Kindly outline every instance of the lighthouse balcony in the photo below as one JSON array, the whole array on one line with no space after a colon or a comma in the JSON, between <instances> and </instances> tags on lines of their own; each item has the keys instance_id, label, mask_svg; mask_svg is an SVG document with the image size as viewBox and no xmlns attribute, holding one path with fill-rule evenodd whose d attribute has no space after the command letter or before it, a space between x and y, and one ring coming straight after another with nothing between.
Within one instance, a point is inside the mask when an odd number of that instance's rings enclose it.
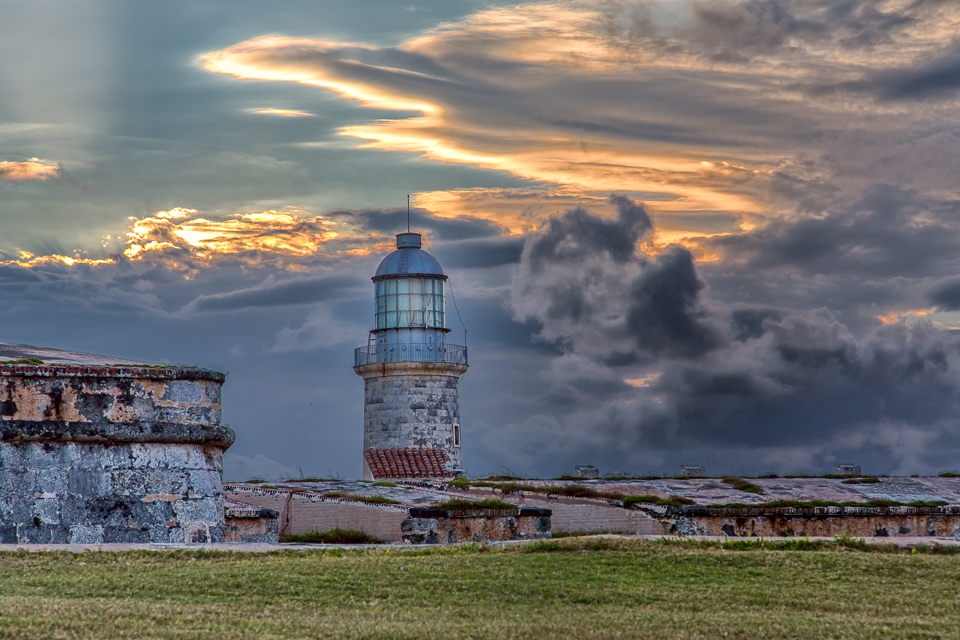
<instances>
[{"instance_id":1,"label":"lighthouse balcony","mask_svg":"<svg viewBox=\"0 0 960 640\"><path fill-rule=\"evenodd\" d=\"M467 347L463 345L419 343L390 343L392 344L366 346L355 349L355 367L371 364L402 362L440 362L467 365Z\"/></svg>"}]
</instances>

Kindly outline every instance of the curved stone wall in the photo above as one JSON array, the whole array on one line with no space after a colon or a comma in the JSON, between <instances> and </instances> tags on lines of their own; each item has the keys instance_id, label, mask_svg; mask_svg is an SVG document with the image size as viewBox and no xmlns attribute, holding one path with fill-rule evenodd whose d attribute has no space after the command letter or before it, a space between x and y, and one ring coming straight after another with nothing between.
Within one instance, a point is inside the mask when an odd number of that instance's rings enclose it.
<instances>
[{"instance_id":1,"label":"curved stone wall","mask_svg":"<svg viewBox=\"0 0 960 640\"><path fill-rule=\"evenodd\" d=\"M461 448L455 442L454 425L460 423L459 394L459 379L467 369L465 364L434 362L402 362L373 364L355 367L356 372L363 377L365 385L364 420L364 448L413 447L440 447L450 456L449 468L462 468Z\"/></svg>"},{"instance_id":2,"label":"curved stone wall","mask_svg":"<svg viewBox=\"0 0 960 640\"><path fill-rule=\"evenodd\" d=\"M220 425L220 391L224 378L220 373L193 368L157 367L18 365L0 365L0 543L198 542L224 540L222 455L235 439L233 431Z\"/></svg>"}]
</instances>

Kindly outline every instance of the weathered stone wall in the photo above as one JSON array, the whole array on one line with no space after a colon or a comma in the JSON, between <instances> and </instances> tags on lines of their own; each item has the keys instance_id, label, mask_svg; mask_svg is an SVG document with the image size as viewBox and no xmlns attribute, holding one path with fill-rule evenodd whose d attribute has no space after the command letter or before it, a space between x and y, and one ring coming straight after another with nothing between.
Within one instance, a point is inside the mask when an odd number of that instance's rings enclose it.
<instances>
[{"instance_id":1,"label":"weathered stone wall","mask_svg":"<svg viewBox=\"0 0 960 640\"><path fill-rule=\"evenodd\" d=\"M558 532L605 532L638 535L664 535L670 528L641 510L625 509L617 503L601 499L581 498L572 498L560 496L549 496L532 492L520 492L503 494L499 491L472 487L466 495L480 499L492 497L525 507L547 508L552 511L552 530Z\"/></svg>"},{"instance_id":2,"label":"weathered stone wall","mask_svg":"<svg viewBox=\"0 0 960 640\"><path fill-rule=\"evenodd\" d=\"M807 536L813 537L847 535L858 537L922 536L960 538L960 507L869 507L755 508L715 509L694 507L684 508L643 508L668 526L670 533L689 535L744 537Z\"/></svg>"},{"instance_id":3,"label":"weathered stone wall","mask_svg":"<svg viewBox=\"0 0 960 640\"><path fill-rule=\"evenodd\" d=\"M548 508L552 511L552 530L559 532L605 532L638 535L663 535L668 531L661 522L640 511L627 509L619 506L598 501L559 498L555 499L540 498L526 494L522 499L514 500L509 495L502 498L521 505Z\"/></svg>"},{"instance_id":4,"label":"weathered stone wall","mask_svg":"<svg viewBox=\"0 0 960 640\"><path fill-rule=\"evenodd\" d=\"M372 504L280 490L228 486L225 493L228 498L235 501L277 510L280 514L280 535L296 535L316 531L325 531L336 528L361 531L371 537L386 542L396 542L401 540L401 523L408 518L407 509L397 506Z\"/></svg>"},{"instance_id":5,"label":"weathered stone wall","mask_svg":"<svg viewBox=\"0 0 960 640\"><path fill-rule=\"evenodd\" d=\"M159 423L189 425L215 426L220 424L220 392L223 380L222 374L201 369L85 366L0 365L0 420L7 422L30 422L32 427L39 427L47 423L95 423L152 425Z\"/></svg>"},{"instance_id":6,"label":"weathered stone wall","mask_svg":"<svg viewBox=\"0 0 960 640\"><path fill-rule=\"evenodd\" d=\"M365 380L364 423L364 447L440 447L451 457L450 468L462 468L461 447L456 446L453 425L460 423L459 394L458 386L460 377L467 369L466 365L428 362L405 362L372 364L354 368Z\"/></svg>"},{"instance_id":7,"label":"weathered stone wall","mask_svg":"<svg viewBox=\"0 0 960 640\"><path fill-rule=\"evenodd\" d=\"M232 504L225 509L225 542L268 544L277 544L279 540L279 513L273 509Z\"/></svg>"},{"instance_id":8,"label":"weathered stone wall","mask_svg":"<svg viewBox=\"0 0 960 640\"><path fill-rule=\"evenodd\" d=\"M221 489L222 449L197 444L135 443L106 445L86 442L1 442L0 447L0 543L192 542L222 541L223 505Z\"/></svg>"},{"instance_id":9,"label":"weathered stone wall","mask_svg":"<svg viewBox=\"0 0 960 640\"><path fill-rule=\"evenodd\" d=\"M402 523L403 542L423 544L445 544L461 542L478 542L549 538L551 534L551 511L547 509L527 508L460 511L426 508L410 508L410 517Z\"/></svg>"},{"instance_id":10,"label":"weathered stone wall","mask_svg":"<svg viewBox=\"0 0 960 640\"><path fill-rule=\"evenodd\" d=\"M0 365L0 542L9 543L203 542L224 540L224 511L222 481L222 456L236 436L219 423L222 374L198 369L106 366Z\"/></svg>"}]
</instances>

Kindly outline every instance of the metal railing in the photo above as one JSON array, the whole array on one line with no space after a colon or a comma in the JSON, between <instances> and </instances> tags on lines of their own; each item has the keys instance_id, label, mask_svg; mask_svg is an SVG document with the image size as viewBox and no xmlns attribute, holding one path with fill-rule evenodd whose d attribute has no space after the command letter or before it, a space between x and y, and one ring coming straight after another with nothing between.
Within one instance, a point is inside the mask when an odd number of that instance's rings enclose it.
<instances>
[{"instance_id":1,"label":"metal railing","mask_svg":"<svg viewBox=\"0 0 960 640\"><path fill-rule=\"evenodd\" d=\"M467 347L462 345L418 343L395 343L385 345L360 347L355 350L355 366L379 363L400 362L441 362L467 365Z\"/></svg>"}]
</instances>

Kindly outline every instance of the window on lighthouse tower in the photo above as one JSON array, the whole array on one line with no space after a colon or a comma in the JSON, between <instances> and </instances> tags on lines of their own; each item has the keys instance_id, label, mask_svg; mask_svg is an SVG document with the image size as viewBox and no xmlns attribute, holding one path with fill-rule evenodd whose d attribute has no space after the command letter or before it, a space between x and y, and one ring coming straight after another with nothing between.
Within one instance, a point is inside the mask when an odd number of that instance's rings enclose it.
<instances>
[{"instance_id":1,"label":"window on lighthouse tower","mask_svg":"<svg viewBox=\"0 0 960 640\"><path fill-rule=\"evenodd\" d=\"M377 329L384 329L402 327L416 327L441 328L445 327L443 281L437 278L404 277L383 279L375 283Z\"/></svg>"}]
</instances>

